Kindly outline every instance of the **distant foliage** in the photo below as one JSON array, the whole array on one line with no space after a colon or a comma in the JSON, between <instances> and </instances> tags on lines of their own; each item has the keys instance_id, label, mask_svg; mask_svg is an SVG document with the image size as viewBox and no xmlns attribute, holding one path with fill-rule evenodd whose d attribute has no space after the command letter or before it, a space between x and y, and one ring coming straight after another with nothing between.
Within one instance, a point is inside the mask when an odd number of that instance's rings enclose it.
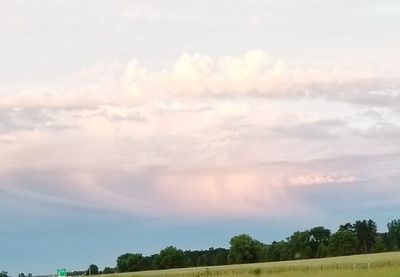
<instances>
[{"instance_id":1,"label":"distant foliage","mask_svg":"<svg viewBox=\"0 0 400 277\"><path fill-rule=\"evenodd\" d=\"M115 268L105 267L102 272L104 274L111 274L116 272L116 269Z\"/></svg>"},{"instance_id":2,"label":"distant foliage","mask_svg":"<svg viewBox=\"0 0 400 277\"><path fill-rule=\"evenodd\" d=\"M86 271L79 270L81 271L69 271L67 272L67 276L78 276L85 275L86 273Z\"/></svg>"},{"instance_id":3,"label":"distant foliage","mask_svg":"<svg viewBox=\"0 0 400 277\"><path fill-rule=\"evenodd\" d=\"M388 231L387 236L388 234L387 239L388 243L391 249L389 250L399 250L400 248L400 219L396 220L394 220L387 224Z\"/></svg>"},{"instance_id":4,"label":"distant foliage","mask_svg":"<svg viewBox=\"0 0 400 277\"><path fill-rule=\"evenodd\" d=\"M87 270L86 273L86 275L97 275L99 274L99 270L97 265L93 264L91 264Z\"/></svg>"},{"instance_id":5,"label":"distant foliage","mask_svg":"<svg viewBox=\"0 0 400 277\"><path fill-rule=\"evenodd\" d=\"M230 248L228 258L229 262L233 264L250 263L261 261L262 254L263 248L263 244L260 242L254 239L248 234L242 234L231 238L230 243Z\"/></svg>"},{"instance_id":6,"label":"distant foliage","mask_svg":"<svg viewBox=\"0 0 400 277\"><path fill-rule=\"evenodd\" d=\"M168 247L153 255L145 256L139 253L126 253L119 256L116 261L116 268L105 267L103 272L99 272L97 266L91 265L91 274L111 274L117 272L129 272L172 268L221 265L262 262L284 261L289 260L315 258L322 258L330 256L342 256L356 254L373 253L396 250L400 250L400 219L394 220L387 224L388 231L384 233L378 233L376 224L372 219L356 221L352 223L346 223L339 226L338 231L332 234L330 230L318 225L308 230L294 232L287 239L266 244L253 238L247 234L240 234L229 239L230 248L210 248L206 250L188 250L184 251L173 246ZM261 269L256 268L251 274L257 275L261 274ZM0 272L0 277L8 277L6 272ZM22 272L19 277L26 277ZM72 277L75 274L67 274ZM77 275L81 271L76 271Z\"/></svg>"},{"instance_id":7,"label":"distant foliage","mask_svg":"<svg viewBox=\"0 0 400 277\"><path fill-rule=\"evenodd\" d=\"M332 235L330 239L329 246L328 251L329 249L329 255L332 256L338 256L351 255L356 253L358 243L356 234L354 232L347 230L342 230L344 231L339 231Z\"/></svg>"},{"instance_id":8,"label":"distant foliage","mask_svg":"<svg viewBox=\"0 0 400 277\"><path fill-rule=\"evenodd\" d=\"M135 258L131 258L133 257L138 256L142 256L141 254L125 253L117 258L117 271L120 272L126 272L135 271L132 267L131 261Z\"/></svg>"}]
</instances>

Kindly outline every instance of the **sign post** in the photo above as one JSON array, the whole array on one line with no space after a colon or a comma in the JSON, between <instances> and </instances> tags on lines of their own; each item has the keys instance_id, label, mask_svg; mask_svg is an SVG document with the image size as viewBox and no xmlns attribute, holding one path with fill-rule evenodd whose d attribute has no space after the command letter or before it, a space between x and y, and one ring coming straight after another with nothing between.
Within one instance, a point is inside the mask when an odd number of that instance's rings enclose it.
<instances>
[{"instance_id":1,"label":"sign post","mask_svg":"<svg viewBox=\"0 0 400 277\"><path fill-rule=\"evenodd\" d=\"M63 269L57 269L57 277L67 277L67 272L65 268L61 268Z\"/></svg>"}]
</instances>

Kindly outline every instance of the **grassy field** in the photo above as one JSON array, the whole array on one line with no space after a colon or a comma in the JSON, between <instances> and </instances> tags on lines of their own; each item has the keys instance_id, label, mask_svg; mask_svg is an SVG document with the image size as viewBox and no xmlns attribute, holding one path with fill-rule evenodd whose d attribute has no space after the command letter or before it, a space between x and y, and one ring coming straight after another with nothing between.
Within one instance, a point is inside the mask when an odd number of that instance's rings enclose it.
<instances>
[{"instance_id":1,"label":"grassy field","mask_svg":"<svg viewBox=\"0 0 400 277\"><path fill-rule=\"evenodd\" d=\"M265 276L272 277L276 276L285 277L327 277L331 276L340 277L355 277L359 276L374 277L400 277L400 252L394 252L390 253L385 253L339 257L319 259L278 262L263 263L235 265L204 267L150 271L129 273L109 274L108 277L219 277L250 277Z\"/></svg>"}]
</instances>

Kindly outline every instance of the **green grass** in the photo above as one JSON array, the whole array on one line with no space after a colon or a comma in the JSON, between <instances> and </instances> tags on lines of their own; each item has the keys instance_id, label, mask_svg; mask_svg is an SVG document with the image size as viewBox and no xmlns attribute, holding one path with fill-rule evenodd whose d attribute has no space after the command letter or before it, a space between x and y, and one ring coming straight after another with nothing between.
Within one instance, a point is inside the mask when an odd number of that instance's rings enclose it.
<instances>
[{"instance_id":1,"label":"green grass","mask_svg":"<svg viewBox=\"0 0 400 277\"><path fill-rule=\"evenodd\" d=\"M400 252L385 253L362 255L306 260L248 264L220 266L175 269L111 274L105 276L109 277L275 277L328 277L332 276L339 277L356 277L360 276L371 277L400 277ZM370 271L368 268L368 262L370 266ZM353 268L356 264L356 269Z\"/></svg>"}]
</instances>

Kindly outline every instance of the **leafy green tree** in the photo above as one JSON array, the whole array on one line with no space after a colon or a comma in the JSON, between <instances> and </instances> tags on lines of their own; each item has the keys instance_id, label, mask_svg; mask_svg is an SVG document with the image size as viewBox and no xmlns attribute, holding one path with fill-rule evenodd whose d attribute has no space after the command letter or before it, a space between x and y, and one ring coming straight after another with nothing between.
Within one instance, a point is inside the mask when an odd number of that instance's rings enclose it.
<instances>
[{"instance_id":1,"label":"leafy green tree","mask_svg":"<svg viewBox=\"0 0 400 277\"><path fill-rule=\"evenodd\" d=\"M87 271L86 270L82 271L80 270L78 271L69 271L67 272L67 276L78 276L85 275Z\"/></svg>"},{"instance_id":2,"label":"leafy green tree","mask_svg":"<svg viewBox=\"0 0 400 277\"><path fill-rule=\"evenodd\" d=\"M173 246L169 246L161 251L159 255L159 267L162 269L175 268L179 268L184 266L185 258L184 252L181 250Z\"/></svg>"},{"instance_id":3,"label":"leafy green tree","mask_svg":"<svg viewBox=\"0 0 400 277\"><path fill-rule=\"evenodd\" d=\"M114 268L106 267L103 269L103 274L110 274L115 273L115 269Z\"/></svg>"},{"instance_id":4,"label":"leafy green tree","mask_svg":"<svg viewBox=\"0 0 400 277\"><path fill-rule=\"evenodd\" d=\"M128 272L128 258L132 255L134 255L131 253L127 253L123 254L118 257L116 262L117 266L117 271L120 272Z\"/></svg>"},{"instance_id":5,"label":"leafy green tree","mask_svg":"<svg viewBox=\"0 0 400 277\"><path fill-rule=\"evenodd\" d=\"M310 231L306 231L300 232L298 231L294 233L288 239L287 238L288 242L287 248L289 253L290 259L300 259L311 258L312 254L312 251L310 243Z\"/></svg>"},{"instance_id":6,"label":"leafy green tree","mask_svg":"<svg viewBox=\"0 0 400 277\"><path fill-rule=\"evenodd\" d=\"M129 272L138 271L142 269L142 261L143 257L142 254L130 254L128 258L127 256L127 267Z\"/></svg>"},{"instance_id":7,"label":"leafy green tree","mask_svg":"<svg viewBox=\"0 0 400 277\"><path fill-rule=\"evenodd\" d=\"M153 256L143 256L138 263L138 269L139 271L148 270L152 269L152 264Z\"/></svg>"},{"instance_id":8,"label":"leafy green tree","mask_svg":"<svg viewBox=\"0 0 400 277\"><path fill-rule=\"evenodd\" d=\"M151 269L156 270L160 269L160 256L159 254L155 254L151 256Z\"/></svg>"},{"instance_id":9,"label":"leafy green tree","mask_svg":"<svg viewBox=\"0 0 400 277\"><path fill-rule=\"evenodd\" d=\"M86 272L86 275L97 275L99 274L99 270L97 265L93 264L91 264Z\"/></svg>"},{"instance_id":10,"label":"leafy green tree","mask_svg":"<svg viewBox=\"0 0 400 277\"><path fill-rule=\"evenodd\" d=\"M219 251L215 256L213 261L213 265L224 265L228 264L228 251Z\"/></svg>"},{"instance_id":11,"label":"leafy green tree","mask_svg":"<svg viewBox=\"0 0 400 277\"><path fill-rule=\"evenodd\" d=\"M389 246L388 248L387 241L387 233L377 233L377 234L373 248L372 247L371 252L375 253L379 253L384 252L391 250Z\"/></svg>"},{"instance_id":12,"label":"leafy green tree","mask_svg":"<svg viewBox=\"0 0 400 277\"><path fill-rule=\"evenodd\" d=\"M142 254L134 253L127 253L118 257L117 262L117 268L118 272L130 272L144 270L149 269L151 262L150 262L146 259L144 259Z\"/></svg>"},{"instance_id":13,"label":"leafy green tree","mask_svg":"<svg viewBox=\"0 0 400 277\"><path fill-rule=\"evenodd\" d=\"M255 240L247 234L243 234L232 237L230 241L230 248L228 256L229 263L235 263L239 264L244 263L250 263L257 262L260 255L259 250L259 242Z\"/></svg>"},{"instance_id":14,"label":"leafy green tree","mask_svg":"<svg viewBox=\"0 0 400 277\"><path fill-rule=\"evenodd\" d=\"M344 224L339 226L339 231L350 231L354 232L354 228L352 224L350 223L346 223Z\"/></svg>"},{"instance_id":15,"label":"leafy green tree","mask_svg":"<svg viewBox=\"0 0 400 277\"><path fill-rule=\"evenodd\" d=\"M376 223L372 220L371 219L367 221L365 220L360 221L356 221L353 227L357 237L358 243L358 252L361 253L370 253L372 249L374 246L377 234L377 227Z\"/></svg>"},{"instance_id":16,"label":"leafy green tree","mask_svg":"<svg viewBox=\"0 0 400 277\"><path fill-rule=\"evenodd\" d=\"M328 256L328 243L327 245L323 244L319 244L318 248L314 256L314 258L323 258Z\"/></svg>"},{"instance_id":17,"label":"leafy green tree","mask_svg":"<svg viewBox=\"0 0 400 277\"><path fill-rule=\"evenodd\" d=\"M0 273L0 277L8 277L8 272L5 271L1 271Z\"/></svg>"},{"instance_id":18,"label":"leafy green tree","mask_svg":"<svg viewBox=\"0 0 400 277\"><path fill-rule=\"evenodd\" d=\"M330 238L328 248L328 252L330 256L338 256L351 255L356 253L357 245L358 241L356 236L353 231L345 230L339 230L339 231L333 234Z\"/></svg>"},{"instance_id":19,"label":"leafy green tree","mask_svg":"<svg viewBox=\"0 0 400 277\"><path fill-rule=\"evenodd\" d=\"M289 257L288 248L288 242L284 241L278 241L280 242L273 241L272 244L269 245L267 251L267 261L271 262L272 261L282 261L290 259Z\"/></svg>"},{"instance_id":20,"label":"leafy green tree","mask_svg":"<svg viewBox=\"0 0 400 277\"><path fill-rule=\"evenodd\" d=\"M391 249L396 250L398 250L400 247L400 219L396 220L394 220L387 224L388 232L388 239L390 243Z\"/></svg>"},{"instance_id":21,"label":"leafy green tree","mask_svg":"<svg viewBox=\"0 0 400 277\"><path fill-rule=\"evenodd\" d=\"M257 240L254 240L255 245L256 249L256 258L257 258L256 262L263 262L267 261L268 251L268 245Z\"/></svg>"},{"instance_id":22,"label":"leafy green tree","mask_svg":"<svg viewBox=\"0 0 400 277\"><path fill-rule=\"evenodd\" d=\"M331 231L321 226L313 227L310 231L310 245L312 252L311 256L312 258L319 257L317 258L325 257L327 254L327 248L331 234Z\"/></svg>"},{"instance_id":23,"label":"leafy green tree","mask_svg":"<svg viewBox=\"0 0 400 277\"><path fill-rule=\"evenodd\" d=\"M331 231L321 226L318 226L311 229L310 230L310 236L312 241L314 241L319 244L319 243L328 244L331 235Z\"/></svg>"}]
</instances>

